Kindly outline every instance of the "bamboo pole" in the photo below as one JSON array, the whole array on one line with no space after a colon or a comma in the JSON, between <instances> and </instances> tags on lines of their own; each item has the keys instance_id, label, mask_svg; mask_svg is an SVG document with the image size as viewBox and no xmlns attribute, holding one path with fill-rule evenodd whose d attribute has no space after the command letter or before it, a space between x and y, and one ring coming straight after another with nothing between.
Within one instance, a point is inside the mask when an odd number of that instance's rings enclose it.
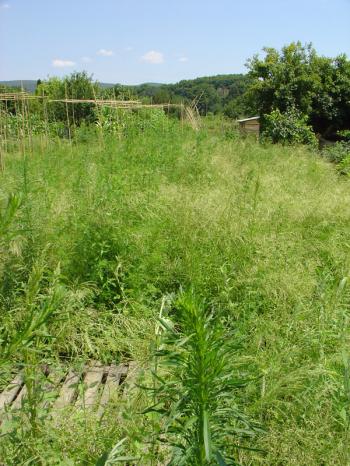
<instances>
[{"instance_id":1,"label":"bamboo pole","mask_svg":"<svg viewBox=\"0 0 350 466\"><path fill-rule=\"evenodd\" d=\"M70 126L69 113L68 109L67 94L67 86L65 82L65 87L66 105L66 115L67 119L68 131L69 142L71 150L72 150L72 146L71 133Z\"/></svg>"}]
</instances>

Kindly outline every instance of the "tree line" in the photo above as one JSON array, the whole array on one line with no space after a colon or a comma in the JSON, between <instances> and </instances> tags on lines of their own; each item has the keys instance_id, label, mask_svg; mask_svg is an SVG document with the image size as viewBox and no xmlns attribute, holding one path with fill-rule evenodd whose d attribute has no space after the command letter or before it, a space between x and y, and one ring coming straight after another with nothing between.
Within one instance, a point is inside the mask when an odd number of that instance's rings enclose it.
<instances>
[{"instance_id":1,"label":"tree line","mask_svg":"<svg viewBox=\"0 0 350 466\"><path fill-rule=\"evenodd\" d=\"M301 135L304 131L306 135L300 137L300 143L309 140L308 130L329 139L338 139L343 131L349 130L350 123L350 62L345 54L332 58L318 55L311 44L303 45L299 42L293 42L279 50L264 47L262 56L256 55L249 59L246 65L248 70L246 74L220 75L181 81L175 84L144 84L136 86L128 86L117 84L108 88L103 87L85 72L75 72L62 79L53 77L43 81L38 80L35 94L53 99L74 98L81 99L112 98L128 100L139 99L146 103L195 103L201 115L222 114L230 118L260 115L263 129L279 138L279 132L287 131L287 139L292 138L295 125ZM82 121L91 122L96 116L93 104L77 104L68 108L68 119L79 125ZM61 102L49 105L48 118L56 120L67 120L67 109ZM39 113L43 109L37 104ZM14 111L10 103L9 110Z\"/></svg>"}]
</instances>

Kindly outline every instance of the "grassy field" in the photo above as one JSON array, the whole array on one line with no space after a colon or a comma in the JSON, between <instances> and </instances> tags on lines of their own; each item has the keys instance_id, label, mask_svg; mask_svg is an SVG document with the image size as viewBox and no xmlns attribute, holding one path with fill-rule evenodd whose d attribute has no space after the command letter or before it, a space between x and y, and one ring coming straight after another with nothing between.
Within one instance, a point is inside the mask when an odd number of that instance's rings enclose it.
<instances>
[{"instance_id":1,"label":"grassy field","mask_svg":"<svg viewBox=\"0 0 350 466\"><path fill-rule=\"evenodd\" d=\"M262 145L248 139L237 138L215 121L209 119L198 133L175 122L120 138L87 136L85 142L52 144L47 147L35 142L32 150L10 151L4 158L5 169L0 175L0 200L5 208L10 193L17 193L19 206L0 241L0 327L9 340L24 328L28 314L50 306L50 318L29 346L15 354L2 368L1 386L5 386L19 366L61 361L75 365L93 358L105 362L135 360L148 378L155 338L155 329L162 302L170 303L165 311L176 322L176 312L171 304L187 292L218 317L237 346L234 354L249 382L231 394L240 411L259 426L252 438L239 440L226 436L228 453L241 465L350 465L349 446L350 398L349 349L350 192L348 179L337 174L333 166L305 148ZM1 428L6 435L0 437L0 464L95 464L99 456L125 437L123 453L139 458L126 464L166 464L167 448L155 450L149 443L154 417L140 414L150 402L142 388L110 406L101 422L92 414L73 411L53 422L44 411L31 418L29 406ZM232 448L235 442L260 451Z\"/></svg>"}]
</instances>

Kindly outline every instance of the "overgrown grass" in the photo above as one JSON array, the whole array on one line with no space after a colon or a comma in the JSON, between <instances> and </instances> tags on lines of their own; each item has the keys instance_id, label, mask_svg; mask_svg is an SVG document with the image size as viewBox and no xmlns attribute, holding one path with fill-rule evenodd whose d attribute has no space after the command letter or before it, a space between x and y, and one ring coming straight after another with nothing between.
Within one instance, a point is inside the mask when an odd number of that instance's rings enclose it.
<instances>
[{"instance_id":1,"label":"overgrown grass","mask_svg":"<svg viewBox=\"0 0 350 466\"><path fill-rule=\"evenodd\" d=\"M350 294L348 285L349 269L350 197L348 180L338 176L333 166L306 149L264 145L228 136L227 130L210 122L209 131L205 126L197 133L174 122L157 130L152 128L120 138L84 136L85 142L69 144L64 142L46 147L34 142L33 152L19 153L14 150L5 156L5 170L0 175L0 201L5 205L10 192L21 196L21 204L13 220L13 233L1 242L0 326L9 338L20 332L28 317L26 290L36 264L45 264L45 270L38 284L36 303L41 303L50 292L55 269L64 304L56 309L41 335L36 336L35 359L38 363L64 361L75 364L91 358L107 362L133 359L148 372L156 320L163 297L189 289L220 317L220 322L239 342L237 357L258 375L234 396L247 417L258 421L267 430L248 445L262 451L236 450L235 462L247 465L345 465L349 460L349 314ZM140 414L149 403L145 392L110 407L101 425L94 416L77 412L55 423L48 420L36 427L35 442L25 427L25 410L12 427L11 434L0 438L0 457L5 464L93 464L100 455L126 437L123 447L128 454L140 458L136 464L156 464L150 444L148 419ZM2 377L3 387L16 367L26 363L25 355L18 353ZM169 451L157 452L159 462L170 456Z\"/></svg>"}]
</instances>

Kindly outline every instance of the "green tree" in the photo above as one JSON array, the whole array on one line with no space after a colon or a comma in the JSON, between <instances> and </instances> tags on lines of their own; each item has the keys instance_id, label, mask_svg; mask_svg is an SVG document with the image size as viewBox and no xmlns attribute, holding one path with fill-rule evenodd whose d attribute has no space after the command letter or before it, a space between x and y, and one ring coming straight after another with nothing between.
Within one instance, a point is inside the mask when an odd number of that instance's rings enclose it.
<instances>
[{"instance_id":1,"label":"green tree","mask_svg":"<svg viewBox=\"0 0 350 466\"><path fill-rule=\"evenodd\" d=\"M264 47L265 57L261 60L257 54L252 59L248 60L247 64L249 71L249 75L252 79L252 83L247 93L251 103L261 115L271 113L272 110L278 109L283 112L293 106L297 108L304 114L310 114L312 109L312 104L315 91L315 75L311 73L312 69L311 64L317 54L310 44L304 47L299 42L283 47L281 53L273 48Z\"/></svg>"},{"instance_id":2,"label":"green tree","mask_svg":"<svg viewBox=\"0 0 350 466\"><path fill-rule=\"evenodd\" d=\"M36 90L36 95L46 96L50 100L79 99L88 99L92 100L99 96L100 89L98 83L93 81L92 77L84 71L82 72L74 72L70 75L62 79L55 77L49 79L39 84ZM66 104L62 102L48 102L48 113L50 120L62 121L67 122L67 117L70 125L74 124L79 125L84 121L91 122L95 119L95 103L82 103Z\"/></svg>"},{"instance_id":3,"label":"green tree","mask_svg":"<svg viewBox=\"0 0 350 466\"><path fill-rule=\"evenodd\" d=\"M294 42L282 48L280 52L273 48L264 48L265 56L261 59L257 54L247 62L251 84L247 90L246 97L251 106L262 116L277 110L283 113L292 108L297 110L308 117L314 131L327 136L335 135L338 129L345 129L349 126L350 108L350 62L344 54L335 58L319 57L311 44L303 45L299 42Z\"/></svg>"},{"instance_id":4,"label":"green tree","mask_svg":"<svg viewBox=\"0 0 350 466\"><path fill-rule=\"evenodd\" d=\"M169 91L166 87L160 87L156 92L154 95L153 99L153 103L155 104L170 103L171 99L171 95Z\"/></svg>"},{"instance_id":5,"label":"green tree","mask_svg":"<svg viewBox=\"0 0 350 466\"><path fill-rule=\"evenodd\" d=\"M315 130L327 137L334 135L340 130L349 129L350 121L350 62L345 55L341 55L333 59L324 57L315 57L313 65L314 69L314 75L318 77L315 80L315 89L310 120Z\"/></svg>"},{"instance_id":6,"label":"green tree","mask_svg":"<svg viewBox=\"0 0 350 466\"><path fill-rule=\"evenodd\" d=\"M188 104L195 101L199 111L203 115L210 113L221 113L230 102L243 95L249 82L249 76L241 74L231 74L229 75L221 75L206 77L202 77L191 80L183 80L175 84L167 84L147 83L136 86L129 87L132 93L137 96L145 102L162 103L172 103L177 104L183 102ZM239 104L241 108L246 103L242 101Z\"/></svg>"}]
</instances>

